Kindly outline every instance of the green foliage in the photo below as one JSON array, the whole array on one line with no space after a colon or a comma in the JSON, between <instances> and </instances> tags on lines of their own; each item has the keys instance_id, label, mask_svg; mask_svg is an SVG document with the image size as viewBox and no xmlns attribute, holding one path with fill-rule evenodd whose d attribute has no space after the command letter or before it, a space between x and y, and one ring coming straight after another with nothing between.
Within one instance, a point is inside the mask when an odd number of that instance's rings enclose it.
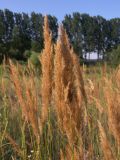
<instances>
[{"instance_id":1,"label":"green foliage","mask_svg":"<svg viewBox=\"0 0 120 160\"><path fill-rule=\"evenodd\" d=\"M110 20L106 20L106 19L100 16L95 16L93 17L87 14L81 14L77 12L76 12L71 15L65 15L65 17L63 21L62 22L65 28L69 38L70 42L71 43L73 47L75 52L81 59L86 58L88 53L90 54L93 52L97 52L98 56L98 60L100 55L103 55L103 59L105 56L106 52L108 52L112 49L116 47L120 44L120 18L115 18ZM40 53L43 48L44 48L43 27L43 21L44 17L42 14L33 12L29 15L25 13L15 13L7 9L3 10L0 10L0 63L1 63L4 57L8 57L20 60L26 61L27 55L24 51L29 50ZM50 29L52 33L52 40L55 42L57 38L58 34L58 21L56 17L54 16L48 15L49 25Z\"/></svg>"},{"instance_id":2,"label":"green foliage","mask_svg":"<svg viewBox=\"0 0 120 160\"><path fill-rule=\"evenodd\" d=\"M44 18L42 14L40 14L33 12L29 15L25 13L15 13L6 9L4 10L0 10L0 62L2 62L4 56L7 57L13 58L21 61L22 60L26 60L26 55L25 51L27 50L31 50L40 53L44 46L43 31L43 18ZM56 17L49 15L49 24L52 31L53 40L55 41L57 37L57 34L58 22Z\"/></svg>"},{"instance_id":3,"label":"green foliage","mask_svg":"<svg viewBox=\"0 0 120 160\"><path fill-rule=\"evenodd\" d=\"M115 66L115 67L119 65L120 63L120 45L115 49L114 49L110 52L108 52L106 56L107 58L108 64L112 65L110 66Z\"/></svg>"},{"instance_id":4,"label":"green foliage","mask_svg":"<svg viewBox=\"0 0 120 160\"><path fill-rule=\"evenodd\" d=\"M38 55L39 57L39 54L35 52L30 52L32 53L29 59L31 64L36 68L40 68L41 65L40 62Z\"/></svg>"},{"instance_id":5,"label":"green foliage","mask_svg":"<svg viewBox=\"0 0 120 160\"><path fill-rule=\"evenodd\" d=\"M30 58L31 54L32 56L32 51L28 50L27 49L24 53L24 58L26 59Z\"/></svg>"},{"instance_id":6,"label":"green foliage","mask_svg":"<svg viewBox=\"0 0 120 160\"><path fill-rule=\"evenodd\" d=\"M17 49L13 48L11 48L9 51L9 57L15 59L19 60L22 55L21 54L19 50L20 49L15 48Z\"/></svg>"},{"instance_id":7,"label":"green foliage","mask_svg":"<svg viewBox=\"0 0 120 160\"><path fill-rule=\"evenodd\" d=\"M54 16L48 15L48 20L50 29L52 33L52 40L55 42L57 40L58 32L58 21L56 17Z\"/></svg>"},{"instance_id":8,"label":"green foliage","mask_svg":"<svg viewBox=\"0 0 120 160\"><path fill-rule=\"evenodd\" d=\"M41 44L37 41L33 40L31 43L31 50L36 52L40 52L43 47L42 45L44 44L40 45Z\"/></svg>"},{"instance_id":9,"label":"green foliage","mask_svg":"<svg viewBox=\"0 0 120 160\"><path fill-rule=\"evenodd\" d=\"M73 13L73 15L66 15L63 21L63 24L65 28L71 43L72 44L75 51L82 59L83 55L86 58L87 53L97 52L98 56L98 60L101 54L103 57L104 58L106 52L110 51L113 48L120 44L120 20L119 18L108 20L107 20L100 16L96 16L92 17L87 14Z\"/></svg>"}]
</instances>

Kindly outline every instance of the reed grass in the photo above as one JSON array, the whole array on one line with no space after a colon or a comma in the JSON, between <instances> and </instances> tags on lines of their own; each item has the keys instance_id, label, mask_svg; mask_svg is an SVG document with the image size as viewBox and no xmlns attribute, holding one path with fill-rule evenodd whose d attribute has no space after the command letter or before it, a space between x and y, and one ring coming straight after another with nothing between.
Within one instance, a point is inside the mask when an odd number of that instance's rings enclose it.
<instances>
[{"instance_id":1,"label":"reed grass","mask_svg":"<svg viewBox=\"0 0 120 160\"><path fill-rule=\"evenodd\" d=\"M4 63L0 86L1 90L0 97L0 159L3 160L13 159L18 160L76 160L120 160L120 81L120 69L119 67L115 70L109 68L106 64L101 67L88 68L79 64L79 59L73 50L69 42L69 40L65 30L62 25L59 28L59 36L57 42L53 45L52 38L52 33L49 28L48 17L45 15L44 24L44 48L40 56L40 60L42 68L42 72L39 77L31 67L30 62L24 67L17 63L13 63L10 59L8 67Z\"/></svg>"}]
</instances>

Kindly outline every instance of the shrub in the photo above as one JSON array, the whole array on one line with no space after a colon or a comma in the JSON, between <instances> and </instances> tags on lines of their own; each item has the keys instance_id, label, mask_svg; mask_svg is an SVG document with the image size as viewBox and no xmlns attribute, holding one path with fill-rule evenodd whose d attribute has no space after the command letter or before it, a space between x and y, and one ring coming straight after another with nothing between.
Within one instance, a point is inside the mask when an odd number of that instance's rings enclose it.
<instances>
[{"instance_id":1,"label":"shrub","mask_svg":"<svg viewBox=\"0 0 120 160\"><path fill-rule=\"evenodd\" d=\"M39 58L39 54L35 52L32 51L31 54L30 59L29 57L28 62L31 62L29 63L32 68L30 69L33 69L39 76L41 73L41 64Z\"/></svg>"},{"instance_id":2,"label":"shrub","mask_svg":"<svg viewBox=\"0 0 120 160\"><path fill-rule=\"evenodd\" d=\"M26 50L24 53L24 58L26 59L30 58L30 57L32 54L33 53L29 50Z\"/></svg>"},{"instance_id":3,"label":"shrub","mask_svg":"<svg viewBox=\"0 0 120 160\"><path fill-rule=\"evenodd\" d=\"M34 52L33 51L29 59L32 64L36 67L39 67L40 66L40 62L38 56L39 56L38 53Z\"/></svg>"},{"instance_id":4,"label":"shrub","mask_svg":"<svg viewBox=\"0 0 120 160\"><path fill-rule=\"evenodd\" d=\"M118 48L112 50L112 51L107 53L108 57L107 62L108 60L108 64L110 64L112 66L118 66L120 63L120 46L116 47Z\"/></svg>"}]
</instances>

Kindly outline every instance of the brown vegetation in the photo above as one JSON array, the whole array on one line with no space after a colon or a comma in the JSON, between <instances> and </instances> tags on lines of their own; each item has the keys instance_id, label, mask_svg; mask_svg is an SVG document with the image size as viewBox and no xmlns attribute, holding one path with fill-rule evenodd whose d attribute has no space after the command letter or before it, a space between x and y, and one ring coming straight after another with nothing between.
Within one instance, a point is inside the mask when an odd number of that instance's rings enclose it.
<instances>
[{"instance_id":1,"label":"brown vegetation","mask_svg":"<svg viewBox=\"0 0 120 160\"><path fill-rule=\"evenodd\" d=\"M3 95L2 99L3 111L3 121L1 118L1 131L0 135L1 139L0 144L0 152L2 156L0 158L6 157L6 147L4 147L5 143L11 143L12 149L5 160L9 157L13 159L21 158L19 159L48 160L46 159L55 160L103 160L101 159L110 160L120 159L119 146L120 148L120 99L119 86L120 73L119 69L114 74L108 70L106 65L98 71L92 76L86 74L85 68L81 69L78 58L70 46L66 32L61 25L59 31L60 34L56 44L53 44L50 30L48 24L48 18L45 16L44 27L44 50L42 51L42 55L40 59L42 66L42 74L40 77L30 70L29 65L23 68L23 66L17 65L10 61L10 72L8 73L10 76L10 80L6 81L4 76L2 80ZM28 75L24 73L28 71ZM14 122L14 128L12 125Z\"/></svg>"}]
</instances>

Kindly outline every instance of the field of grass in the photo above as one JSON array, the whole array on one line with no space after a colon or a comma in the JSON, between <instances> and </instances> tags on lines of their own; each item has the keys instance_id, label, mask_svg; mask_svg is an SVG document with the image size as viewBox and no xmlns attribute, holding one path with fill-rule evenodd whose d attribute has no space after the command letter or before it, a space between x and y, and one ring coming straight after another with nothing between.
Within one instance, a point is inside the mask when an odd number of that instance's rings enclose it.
<instances>
[{"instance_id":1,"label":"field of grass","mask_svg":"<svg viewBox=\"0 0 120 160\"><path fill-rule=\"evenodd\" d=\"M5 65L1 66L0 87L1 90L0 95L0 160L120 160L120 69L110 69L107 65L90 67L82 66L80 67L78 58L70 47L66 33L62 26L60 28L60 36L56 44L53 44L48 24L48 20L45 16L44 29L45 46L42 55L40 59L42 67L42 74L38 74L29 63L24 67L18 63L16 64L10 61L8 66Z\"/></svg>"}]
</instances>

